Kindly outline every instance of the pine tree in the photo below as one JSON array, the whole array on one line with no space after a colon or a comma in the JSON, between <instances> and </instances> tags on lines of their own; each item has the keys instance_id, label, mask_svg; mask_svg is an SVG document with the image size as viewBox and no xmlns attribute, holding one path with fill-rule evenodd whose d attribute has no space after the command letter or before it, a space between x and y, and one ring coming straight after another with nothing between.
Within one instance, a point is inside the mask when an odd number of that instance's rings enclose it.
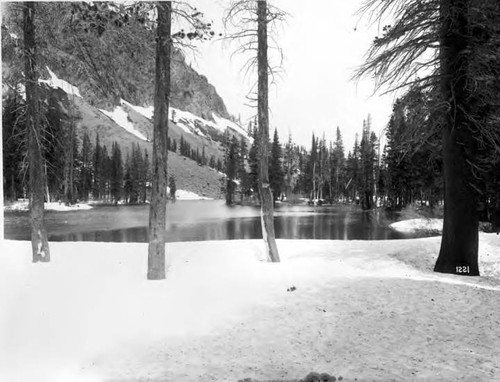
<instances>
[{"instance_id":1,"label":"pine tree","mask_svg":"<svg viewBox=\"0 0 500 382\"><path fill-rule=\"evenodd\" d=\"M229 142L229 146L226 150L225 161L225 169L226 179L225 186L226 204L231 206L234 202L234 194L236 190L236 181L238 174L238 151L239 151L237 138L234 135Z\"/></svg>"},{"instance_id":2,"label":"pine tree","mask_svg":"<svg viewBox=\"0 0 500 382\"><path fill-rule=\"evenodd\" d=\"M271 155L269 169L269 177L272 193L273 191L273 201L278 200L281 196L284 186L284 175L282 165L282 150L277 130L275 128L273 139L271 151Z\"/></svg>"},{"instance_id":3,"label":"pine tree","mask_svg":"<svg viewBox=\"0 0 500 382\"><path fill-rule=\"evenodd\" d=\"M115 141L112 145L111 170L111 197L112 201L116 204L120 201L122 197L123 183L123 168L121 151L118 144Z\"/></svg>"},{"instance_id":4,"label":"pine tree","mask_svg":"<svg viewBox=\"0 0 500 382\"><path fill-rule=\"evenodd\" d=\"M169 176L169 189L170 199L174 201L175 203L176 199L176 193L177 189L175 179L173 176Z\"/></svg>"},{"instance_id":5,"label":"pine tree","mask_svg":"<svg viewBox=\"0 0 500 382\"><path fill-rule=\"evenodd\" d=\"M94 200L97 200L101 198L101 188L103 173L102 175L103 162L102 153L102 149L100 145L99 132L96 135L96 141L94 149L93 162L93 172L94 176L93 181L93 187L92 192Z\"/></svg>"},{"instance_id":6,"label":"pine tree","mask_svg":"<svg viewBox=\"0 0 500 382\"><path fill-rule=\"evenodd\" d=\"M331 169L332 167L330 182L333 186L332 189L332 193L334 193L336 201L339 202L345 186L345 160L344 147L341 133L339 127L337 127L336 132L336 139L332 150L331 161Z\"/></svg>"},{"instance_id":7,"label":"pine tree","mask_svg":"<svg viewBox=\"0 0 500 382\"><path fill-rule=\"evenodd\" d=\"M131 174L131 161L129 152L127 152L124 168L124 199L127 204L131 204L131 197L132 193L133 185Z\"/></svg>"},{"instance_id":8,"label":"pine tree","mask_svg":"<svg viewBox=\"0 0 500 382\"><path fill-rule=\"evenodd\" d=\"M297 181L297 176L299 168L299 155L298 147L293 143L291 133L285 146L284 154L283 154L284 192L287 199L290 199L295 189Z\"/></svg>"},{"instance_id":9,"label":"pine tree","mask_svg":"<svg viewBox=\"0 0 500 382\"><path fill-rule=\"evenodd\" d=\"M88 134L85 131L83 138L82 148L81 153L81 166L80 185L80 189L79 198L82 200L87 201L90 193L92 189L92 145Z\"/></svg>"},{"instance_id":10,"label":"pine tree","mask_svg":"<svg viewBox=\"0 0 500 382\"><path fill-rule=\"evenodd\" d=\"M5 181L4 186L5 198L8 200L16 200L23 195L23 187L24 189L23 179L25 178L23 168L26 168L23 164L23 159L26 155L27 149L27 138L25 121L23 116L22 109L23 105L21 96L16 89L14 92L5 99L2 112L2 116L3 172Z\"/></svg>"},{"instance_id":11,"label":"pine tree","mask_svg":"<svg viewBox=\"0 0 500 382\"><path fill-rule=\"evenodd\" d=\"M250 171L248 175L248 182L250 187L254 194L258 195L259 190L258 189L258 146L258 129L256 125L257 124L253 124L254 129L252 133L252 137L253 139L252 144L249 151L248 158L248 162Z\"/></svg>"},{"instance_id":12,"label":"pine tree","mask_svg":"<svg viewBox=\"0 0 500 382\"><path fill-rule=\"evenodd\" d=\"M106 145L103 145L101 149L101 164L100 162L101 167L100 172L102 175L99 186L101 198L102 198L108 202L111 196L110 190L111 192L111 159L109 156L108 150Z\"/></svg>"},{"instance_id":13,"label":"pine tree","mask_svg":"<svg viewBox=\"0 0 500 382\"><path fill-rule=\"evenodd\" d=\"M499 38L500 3L496 1L454 0L438 0L427 2L412 0L406 2L401 7L398 0L391 0L383 7L378 7L379 1L372 0L366 3L366 9L374 8L379 10L378 18L383 19L387 10L396 11L391 16L395 21L394 26L385 28L384 37L374 40L374 46L360 74L375 73L379 82L404 86L413 82L422 88L435 87L439 92L439 98L436 104L442 118L440 124L443 157L444 199L444 223L440 252L434 270L440 272L478 275L478 230L479 214L477 206L482 193L481 188L484 184L482 173L487 173L500 146L500 135L498 131L498 119L499 90L498 81L494 81L500 69L498 56L490 52L499 52ZM410 81L419 75L421 68L434 69L415 81ZM428 54L433 48L436 54Z\"/></svg>"},{"instance_id":14,"label":"pine tree","mask_svg":"<svg viewBox=\"0 0 500 382\"><path fill-rule=\"evenodd\" d=\"M151 172L149 159L149 155L146 149L145 148L142 164L141 170L140 187L140 202L142 203L146 203L147 198L147 194L148 186L150 183L151 179Z\"/></svg>"}]
</instances>

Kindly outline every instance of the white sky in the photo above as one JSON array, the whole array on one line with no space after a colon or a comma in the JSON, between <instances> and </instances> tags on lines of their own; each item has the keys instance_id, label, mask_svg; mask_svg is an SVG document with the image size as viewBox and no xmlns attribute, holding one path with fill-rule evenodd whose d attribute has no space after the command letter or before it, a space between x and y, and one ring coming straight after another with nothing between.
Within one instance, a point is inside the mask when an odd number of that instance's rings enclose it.
<instances>
[{"instance_id":1,"label":"white sky","mask_svg":"<svg viewBox=\"0 0 500 382\"><path fill-rule=\"evenodd\" d=\"M327 140L334 139L337 125L341 129L347 153L352 147L355 132L361 133L363 121L370 112L372 119L372 129L378 134L387 125L395 95L373 95L373 82L369 79L356 83L350 80L356 67L361 64L373 39L377 34L377 25L370 27L355 14L363 0L317 0L310 2L295 0L275 0L274 4L291 14L279 33L278 39L285 57L284 74L271 89L270 99L271 115L271 128L277 127L282 142L286 141L290 131L295 142L309 146L313 130L318 135L325 133ZM235 46L224 47L221 41L212 41L201 46L192 66L207 77L224 100L230 113L236 116L240 114L244 124L256 112L245 105L245 97L256 78L246 78L240 69L245 59L241 57L230 58ZM222 30L221 20L224 8L229 4L228 0L216 0L209 2L201 0L191 0L209 19L214 21L216 31Z\"/></svg>"}]
</instances>

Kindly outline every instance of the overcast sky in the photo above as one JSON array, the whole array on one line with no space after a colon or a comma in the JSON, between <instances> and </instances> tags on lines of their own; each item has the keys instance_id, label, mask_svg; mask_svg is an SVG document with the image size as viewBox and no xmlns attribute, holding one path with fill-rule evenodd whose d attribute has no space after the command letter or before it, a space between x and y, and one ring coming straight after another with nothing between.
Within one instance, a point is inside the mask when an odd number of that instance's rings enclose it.
<instances>
[{"instance_id":1,"label":"overcast sky","mask_svg":"<svg viewBox=\"0 0 500 382\"><path fill-rule=\"evenodd\" d=\"M282 142L287 141L289 131L295 142L309 146L312 132L321 136L324 132L327 139L334 139L336 127L340 127L346 147L346 152L352 148L355 132L361 133L363 121L370 112L372 119L372 129L378 134L387 124L394 99L393 95L373 95L373 83L369 78L357 83L350 80L356 67L363 62L366 53L374 37L378 34L377 25L369 27L366 20L354 15L363 0L317 0L309 2L294 0L275 0L275 4L290 14L287 23L283 25L277 37L285 57L283 67L284 73L271 88L270 101L271 112L270 117L271 128L277 127ZM215 86L232 115L241 115L244 124L256 111L244 105L248 91L255 78L245 78L241 70L245 57L230 57L235 47L216 41L202 45L192 65ZM229 1L217 0L211 2L192 0L209 19L214 21L216 30L220 29L223 12Z\"/></svg>"}]
</instances>

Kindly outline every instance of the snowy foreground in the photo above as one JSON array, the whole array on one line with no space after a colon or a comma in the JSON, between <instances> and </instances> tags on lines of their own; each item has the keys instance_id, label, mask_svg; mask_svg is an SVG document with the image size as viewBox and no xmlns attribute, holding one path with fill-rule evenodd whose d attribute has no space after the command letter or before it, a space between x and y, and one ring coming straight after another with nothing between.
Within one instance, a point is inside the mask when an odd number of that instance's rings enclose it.
<instances>
[{"instance_id":1,"label":"snowy foreground","mask_svg":"<svg viewBox=\"0 0 500 382\"><path fill-rule=\"evenodd\" d=\"M335 241L277 240L283 263L271 264L260 261L264 244L259 240L183 243L167 244L171 265L166 281L145 281L147 252L146 244L74 243L51 243L52 262L48 264L31 264L30 242L0 241L0 381L98 382L103 381L235 381L245 378L264 380L300 379L312 371L327 372L348 381L397 380L500 380L500 235L480 233L480 265L483 277L468 277L431 273L441 238L385 241Z\"/></svg>"}]
</instances>

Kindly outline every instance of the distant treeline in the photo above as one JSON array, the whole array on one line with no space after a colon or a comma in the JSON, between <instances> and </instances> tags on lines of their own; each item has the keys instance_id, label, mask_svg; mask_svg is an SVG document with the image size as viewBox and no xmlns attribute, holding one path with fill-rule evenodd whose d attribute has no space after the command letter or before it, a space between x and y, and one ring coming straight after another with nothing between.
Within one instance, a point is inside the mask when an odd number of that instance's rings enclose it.
<instances>
[{"instance_id":1,"label":"distant treeline","mask_svg":"<svg viewBox=\"0 0 500 382\"><path fill-rule=\"evenodd\" d=\"M434 111L432 94L418 89L413 89L395 102L389 124L379 132L385 135L385 145L381 147L381 136L377 136L373 130L370 115L363 121L361 140L357 133L353 147L346 155L341 132L337 126L335 141L329 142L312 134L310 150L294 143L291 136L284 145L280 144L277 130L270 145L269 172L271 189L275 200L306 198L315 203L355 202L365 210L380 206L392 209L401 209L411 204L424 205L432 208L443 201L443 164L441 134L439 127L439 116ZM240 193L241 199L257 194L257 144L255 139L248 153L244 141L240 142L233 138L226 141L224 171L227 177L223 187L228 204L234 202L234 195ZM489 220L492 210L500 208L500 161L498 156L491 156L487 168L488 173L482 174L477 187L481 195L478 207L482 220ZM255 122L249 122L248 133L255 138L258 127Z\"/></svg>"}]
</instances>

